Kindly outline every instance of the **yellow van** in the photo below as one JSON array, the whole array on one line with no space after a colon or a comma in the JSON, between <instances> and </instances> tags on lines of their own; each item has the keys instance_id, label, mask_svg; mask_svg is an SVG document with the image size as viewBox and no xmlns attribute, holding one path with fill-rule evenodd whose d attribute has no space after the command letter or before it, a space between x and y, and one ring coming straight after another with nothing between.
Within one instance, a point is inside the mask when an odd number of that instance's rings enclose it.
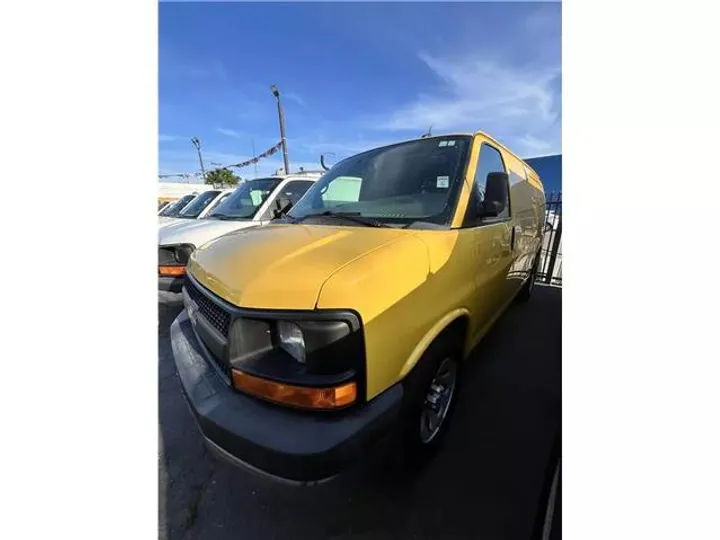
<instances>
[{"instance_id":1,"label":"yellow van","mask_svg":"<svg viewBox=\"0 0 720 540\"><path fill-rule=\"evenodd\" d=\"M305 483L331 478L370 452L383 440L396 440L407 463L422 463L436 451L447 428L462 375L463 361L512 300L530 298L544 229L545 195L538 174L512 152L483 132L422 138L370 150L341 161L324 174L289 211L284 207L270 224L221 236L196 250L189 259L183 295L185 308L171 327L173 353L184 393L210 449L239 466L281 479Z\"/></svg>"}]
</instances>

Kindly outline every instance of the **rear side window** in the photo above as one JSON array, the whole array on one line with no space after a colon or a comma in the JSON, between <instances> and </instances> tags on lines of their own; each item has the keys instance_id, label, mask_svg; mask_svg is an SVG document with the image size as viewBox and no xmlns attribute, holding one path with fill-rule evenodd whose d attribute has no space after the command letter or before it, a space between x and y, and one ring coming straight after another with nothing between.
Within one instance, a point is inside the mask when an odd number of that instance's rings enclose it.
<instances>
[{"instance_id":1,"label":"rear side window","mask_svg":"<svg viewBox=\"0 0 720 540\"><path fill-rule=\"evenodd\" d=\"M473 206L478 212L480 205L485 200L486 192L486 182L488 174L495 172L507 172L504 165L500 152L496 149L486 143L483 143L480 150L479 161L474 181ZM504 206L497 219L507 219L510 215L508 192L506 188L503 198ZM496 201L498 197L496 193L494 197Z\"/></svg>"}]
</instances>

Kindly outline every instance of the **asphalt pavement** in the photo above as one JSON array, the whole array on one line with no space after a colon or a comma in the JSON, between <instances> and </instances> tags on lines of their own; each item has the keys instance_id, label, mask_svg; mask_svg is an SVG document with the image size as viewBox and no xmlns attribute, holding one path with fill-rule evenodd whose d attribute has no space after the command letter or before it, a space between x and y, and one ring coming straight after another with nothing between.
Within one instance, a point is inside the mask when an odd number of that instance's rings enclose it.
<instances>
[{"instance_id":1,"label":"asphalt pavement","mask_svg":"<svg viewBox=\"0 0 720 540\"><path fill-rule=\"evenodd\" d=\"M547 484L548 463L561 420L561 288L536 286L530 303L511 306L479 346L464 372L464 379L451 427L441 452L425 472L411 483L391 483L380 467L348 480L310 488L301 488L270 484L213 458L206 448L181 393L173 362L169 339L169 326L182 309L179 295L159 292L159 538L170 540L209 539L279 539L283 540L333 538L356 539L439 539L532 540L544 488Z\"/></svg>"}]
</instances>

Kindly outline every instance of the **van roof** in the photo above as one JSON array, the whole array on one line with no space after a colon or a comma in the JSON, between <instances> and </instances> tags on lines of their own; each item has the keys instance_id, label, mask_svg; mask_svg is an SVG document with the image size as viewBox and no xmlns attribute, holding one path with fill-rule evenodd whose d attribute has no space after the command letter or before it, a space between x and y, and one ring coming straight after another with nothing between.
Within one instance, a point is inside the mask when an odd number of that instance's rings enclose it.
<instances>
[{"instance_id":1,"label":"van roof","mask_svg":"<svg viewBox=\"0 0 720 540\"><path fill-rule=\"evenodd\" d=\"M512 155L523 163L526 168L539 178L539 174L524 159L520 157L514 152L491 135L484 131L479 130L474 132L453 132L423 137L416 137L387 144L376 148L381 148L418 140L429 139L443 138L456 136L459 137L482 135L492 141L493 143ZM369 149L361 153L369 151L374 149Z\"/></svg>"},{"instance_id":2,"label":"van roof","mask_svg":"<svg viewBox=\"0 0 720 540\"><path fill-rule=\"evenodd\" d=\"M300 178L308 179L319 178L323 173L312 171L314 172L304 171L306 172L293 173L285 175L282 174L278 175L274 175L260 176L256 178L248 179L250 181L257 179L277 179Z\"/></svg>"}]
</instances>

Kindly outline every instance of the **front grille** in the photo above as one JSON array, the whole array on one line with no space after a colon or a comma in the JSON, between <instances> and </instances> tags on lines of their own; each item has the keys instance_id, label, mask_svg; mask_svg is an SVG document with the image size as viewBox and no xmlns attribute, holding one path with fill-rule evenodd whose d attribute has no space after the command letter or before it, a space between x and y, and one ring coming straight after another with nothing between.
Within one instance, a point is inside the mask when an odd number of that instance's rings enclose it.
<instances>
[{"instance_id":1,"label":"front grille","mask_svg":"<svg viewBox=\"0 0 720 540\"><path fill-rule=\"evenodd\" d=\"M196 302L199 311L224 337L228 335L231 318L230 314L223 308L218 305L201 292L197 288L189 278L185 282L185 287L190 297Z\"/></svg>"}]
</instances>

